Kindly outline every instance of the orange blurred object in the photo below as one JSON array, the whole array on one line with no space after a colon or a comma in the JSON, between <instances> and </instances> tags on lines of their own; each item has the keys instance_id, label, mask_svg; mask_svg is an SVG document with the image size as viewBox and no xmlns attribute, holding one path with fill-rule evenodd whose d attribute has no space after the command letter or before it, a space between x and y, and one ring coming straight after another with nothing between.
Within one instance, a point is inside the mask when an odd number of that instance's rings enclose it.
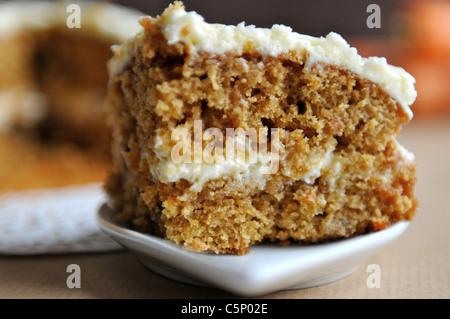
<instances>
[{"instance_id":1,"label":"orange blurred object","mask_svg":"<svg viewBox=\"0 0 450 319\"><path fill-rule=\"evenodd\" d=\"M411 107L417 117L444 115L450 115L450 1L446 0L426 0L403 1L403 11L405 15L404 26L404 41L406 41L401 62L402 66L416 78L416 87L418 94L415 104Z\"/></svg>"},{"instance_id":2,"label":"orange blurred object","mask_svg":"<svg viewBox=\"0 0 450 319\"><path fill-rule=\"evenodd\" d=\"M431 59L409 58L403 63L406 70L416 78L416 88L418 95L415 102L411 108L415 117L424 117L450 115L450 61L440 61Z\"/></svg>"},{"instance_id":3,"label":"orange blurred object","mask_svg":"<svg viewBox=\"0 0 450 319\"><path fill-rule=\"evenodd\" d=\"M417 0L413 1L404 1L406 17L405 25L406 29L406 35L415 51L420 54L427 57L442 58L447 58L450 54L450 1L446 0L433 0L421 1Z\"/></svg>"},{"instance_id":4,"label":"orange blurred object","mask_svg":"<svg viewBox=\"0 0 450 319\"><path fill-rule=\"evenodd\" d=\"M417 99L411 108L416 118L443 116L450 116L450 0L409 0L402 2L397 18L400 25L401 34L396 33L393 38L371 39L353 39L349 41L351 45L356 47L362 56L383 56L387 58L388 63L402 67L416 79L416 89L418 93Z\"/></svg>"}]
</instances>

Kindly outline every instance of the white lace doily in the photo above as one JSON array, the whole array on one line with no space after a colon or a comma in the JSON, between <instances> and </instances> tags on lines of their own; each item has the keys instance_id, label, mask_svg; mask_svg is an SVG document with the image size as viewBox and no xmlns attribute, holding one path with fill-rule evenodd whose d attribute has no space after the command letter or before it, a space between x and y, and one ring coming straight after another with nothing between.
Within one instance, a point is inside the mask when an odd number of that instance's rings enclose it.
<instances>
[{"instance_id":1,"label":"white lace doily","mask_svg":"<svg viewBox=\"0 0 450 319\"><path fill-rule=\"evenodd\" d=\"M96 214L101 205L105 202L106 196L103 192L100 184L90 184L82 186L66 187L62 188L0 193L0 254L15 254L20 255L37 254L95 252L117 250L122 249L121 246L101 232L96 221Z\"/></svg>"}]
</instances>

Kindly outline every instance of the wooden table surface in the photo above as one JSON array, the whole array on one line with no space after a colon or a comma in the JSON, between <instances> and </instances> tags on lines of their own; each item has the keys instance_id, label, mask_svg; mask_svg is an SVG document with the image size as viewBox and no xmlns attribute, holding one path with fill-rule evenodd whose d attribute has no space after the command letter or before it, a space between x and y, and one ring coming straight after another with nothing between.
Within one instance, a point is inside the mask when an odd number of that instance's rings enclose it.
<instances>
[{"instance_id":1,"label":"wooden table surface","mask_svg":"<svg viewBox=\"0 0 450 319\"><path fill-rule=\"evenodd\" d=\"M415 153L418 164L418 181L416 193L420 203L419 211L406 232L397 240L360 265L358 269L348 277L332 283L312 288L276 292L260 297L282 299L307 298L450 298L450 290L450 119L430 120L415 119L403 129L403 134L399 139L404 146ZM31 256L22 256L0 255L0 298L6 299L37 298L51 299L88 298L234 298L239 297L216 289L187 285L161 277L148 270L134 255L125 251L120 252ZM78 264L81 270L81 288L68 289L66 282L68 275L67 266L71 264ZM380 287L368 287L367 280L371 273L367 271L367 265L376 264L380 267Z\"/></svg>"}]
</instances>

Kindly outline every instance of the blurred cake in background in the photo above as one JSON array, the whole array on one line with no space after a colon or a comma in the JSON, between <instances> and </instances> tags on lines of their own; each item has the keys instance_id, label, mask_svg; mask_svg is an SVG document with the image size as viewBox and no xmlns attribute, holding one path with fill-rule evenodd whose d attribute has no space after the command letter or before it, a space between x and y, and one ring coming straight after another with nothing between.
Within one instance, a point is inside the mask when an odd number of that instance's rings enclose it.
<instances>
[{"instance_id":1,"label":"blurred cake in background","mask_svg":"<svg viewBox=\"0 0 450 319\"><path fill-rule=\"evenodd\" d=\"M120 43L139 29L138 19L141 13L134 10L112 4L92 2L78 2L80 27L70 28L71 14L76 12L68 9L69 2L13 1L0 3L0 145L0 191L60 186L101 181L110 167L110 132L105 123L105 118L102 110L107 80L106 62L111 56L111 46Z\"/></svg>"}]
</instances>

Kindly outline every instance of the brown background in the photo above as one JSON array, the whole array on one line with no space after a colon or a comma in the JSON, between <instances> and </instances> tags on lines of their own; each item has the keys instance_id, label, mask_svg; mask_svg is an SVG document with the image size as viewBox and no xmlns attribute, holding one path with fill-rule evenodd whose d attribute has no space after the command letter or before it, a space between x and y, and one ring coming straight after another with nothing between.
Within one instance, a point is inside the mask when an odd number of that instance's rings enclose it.
<instances>
[{"instance_id":1,"label":"brown background","mask_svg":"<svg viewBox=\"0 0 450 319\"><path fill-rule=\"evenodd\" d=\"M351 36L375 36L386 35L390 32L392 25L395 21L395 15L401 2L397 0L320 0L316 1L282 0L183 0L187 11L195 11L202 15L208 23L236 24L243 22L260 27L270 27L274 24L282 24L290 26L294 31L315 36L323 36L332 31L337 32L346 37ZM149 1L135 0L128 1L122 0L116 0L115 3L124 4L138 9L147 14L154 16L158 15L173 1L165 0L153 0ZM377 3L382 11L381 20L382 29L369 29L366 25L366 20L369 13L366 13L367 5Z\"/></svg>"}]
</instances>

